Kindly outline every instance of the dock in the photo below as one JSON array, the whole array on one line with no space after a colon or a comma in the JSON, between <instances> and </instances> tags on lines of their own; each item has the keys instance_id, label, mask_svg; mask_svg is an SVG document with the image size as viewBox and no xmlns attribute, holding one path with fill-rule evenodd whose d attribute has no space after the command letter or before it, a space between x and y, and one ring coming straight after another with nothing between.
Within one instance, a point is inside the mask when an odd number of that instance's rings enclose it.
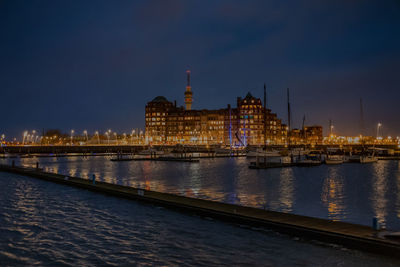
<instances>
[{"instance_id":1,"label":"dock","mask_svg":"<svg viewBox=\"0 0 400 267\"><path fill-rule=\"evenodd\" d=\"M36 153L34 154L22 154L2 155L0 153L0 159L4 159L23 158L56 158L77 157L100 157L117 155L117 153L72 153L64 154L66 153L56 154L51 153L49 154L42 154ZM122 155L132 155L129 153L125 153Z\"/></svg>"},{"instance_id":2,"label":"dock","mask_svg":"<svg viewBox=\"0 0 400 267\"><path fill-rule=\"evenodd\" d=\"M193 158L177 158L161 157L158 157L154 158L132 158L114 159L109 159L112 161L164 161L181 162L199 162L199 159Z\"/></svg>"},{"instance_id":3,"label":"dock","mask_svg":"<svg viewBox=\"0 0 400 267\"><path fill-rule=\"evenodd\" d=\"M277 168L292 167L296 165L293 163L287 163L269 162L259 162L258 164L255 162L250 162L249 168L252 169L262 169Z\"/></svg>"},{"instance_id":4,"label":"dock","mask_svg":"<svg viewBox=\"0 0 400 267\"><path fill-rule=\"evenodd\" d=\"M185 155L169 156L156 156L158 155L144 156L140 157L140 155L135 155L132 157L124 157L116 155L118 156L114 158L109 159L112 161L163 161L184 162L189 162L196 163L200 161L200 159L204 159L223 158L239 157L243 157L246 155L213 155L209 156L207 155L193 156L189 155L189 156Z\"/></svg>"},{"instance_id":5,"label":"dock","mask_svg":"<svg viewBox=\"0 0 400 267\"><path fill-rule=\"evenodd\" d=\"M13 173L32 177L44 180L123 198L141 201L170 208L182 212L186 212L214 218L236 224L241 224L260 227L265 227L284 234L295 236L302 238L337 244L350 248L400 258L400 240L387 237L384 235L393 233L381 230L375 230L371 227L343 222L334 221L260 209L194 198L130 187L76 177L72 177L53 173L43 172L38 165L34 168L30 168L4 165L0 165L0 171Z\"/></svg>"},{"instance_id":6,"label":"dock","mask_svg":"<svg viewBox=\"0 0 400 267\"><path fill-rule=\"evenodd\" d=\"M176 157L157 157L159 158L155 158L152 160L159 161L167 161L184 162L199 162L199 159L197 159L189 157L184 158Z\"/></svg>"},{"instance_id":7,"label":"dock","mask_svg":"<svg viewBox=\"0 0 400 267\"><path fill-rule=\"evenodd\" d=\"M377 156L378 160L400 160L400 156L378 156L378 158Z\"/></svg>"},{"instance_id":8,"label":"dock","mask_svg":"<svg viewBox=\"0 0 400 267\"><path fill-rule=\"evenodd\" d=\"M131 158L111 158L110 161L132 161L135 159Z\"/></svg>"}]
</instances>

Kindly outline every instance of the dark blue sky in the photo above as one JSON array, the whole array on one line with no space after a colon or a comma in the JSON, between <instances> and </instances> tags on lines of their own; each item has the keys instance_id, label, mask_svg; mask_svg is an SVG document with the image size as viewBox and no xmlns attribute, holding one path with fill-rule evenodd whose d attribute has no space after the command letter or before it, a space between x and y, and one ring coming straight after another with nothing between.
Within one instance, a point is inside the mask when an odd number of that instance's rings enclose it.
<instances>
[{"instance_id":1,"label":"dark blue sky","mask_svg":"<svg viewBox=\"0 0 400 267\"><path fill-rule=\"evenodd\" d=\"M363 97L365 123L372 134L379 120L384 134L400 135L400 1L394 1L132 1L0 1L0 62L1 114L0 133L20 136L24 129L59 128L65 130L88 131L112 129L121 132L136 128L144 128L144 105L159 94L182 105L185 86L185 71L188 65L192 69L193 108L223 108L229 103L236 106L236 96L245 96L249 90L255 96L262 97L263 83L267 84L270 108L286 121L286 87L292 91L293 125L299 127L304 113L308 124L320 124L327 128L329 118L334 121L336 131L345 134L358 134L360 117L359 98Z\"/></svg>"}]
</instances>

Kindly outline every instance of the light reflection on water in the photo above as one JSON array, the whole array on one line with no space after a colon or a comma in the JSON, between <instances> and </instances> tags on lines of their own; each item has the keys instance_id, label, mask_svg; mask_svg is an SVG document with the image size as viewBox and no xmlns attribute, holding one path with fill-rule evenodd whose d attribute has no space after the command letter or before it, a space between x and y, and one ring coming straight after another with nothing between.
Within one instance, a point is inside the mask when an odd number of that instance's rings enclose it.
<instances>
[{"instance_id":1,"label":"light reflection on water","mask_svg":"<svg viewBox=\"0 0 400 267\"><path fill-rule=\"evenodd\" d=\"M387 210L386 211L387 205L387 199L385 196L387 189L387 169L388 161L379 161L373 165L374 173L373 171L372 184L371 197L374 213L376 218L377 217L380 224L384 224L386 220Z\"/></svg>"},{"instance_id":2,"label":"light reflection on water","mask_svg":"<svg viewBox=\"0 0 400 267\"><path fill-rule=\"evenodd\" d=\"M142 205L137 202L107 196L9 173L0 173L0 187L3 191L0 195L0 266L180 266L368 266L399 266L398 260L347 249L341 247L311 242L305 242L261 228L244 228L212 220L207 220L194 216L188 216L150 205Z\"/></svg>"},{"instance_id":3,"label":"light reflection on water","mask_svg":"<svg viewBox=\"0 0 400 267\"><path fill-rule=\"evenodd\" d=\"M120 162L112 162L108 159L103 157L89 157L83 160L79 156L69 158L54 158L24 159L15 163L30 166L34 166L37 160L46 171L51 171L66 175L88 178L94 174L96 179L112 183L187 196L267 209L335 220L371 225L372 217L378 217L380 224L386 224L388 228L400 230L400 163L396 161L382 161L370 164L344 164L336 166L328 166L324 165L311 168L288 168L260 170L253 170L248 168L249 161L244 158L227 158L201 159L199 163L160 162L142 161Z\"/></svg>"},{"instance_id":4,"label":"light reflection on water","mask_svg":"<svg viewBox=\"0 0 400 267\"><path fill-rule=\"evenodd\" d=\"M344 183L343 178L338 172L338 166L329 166L328 174L324 181L322 189L321 199L324 204L327 208L329 214L329 218L335 221L340 221L346 219L346 210L344 200Z\"/></svg>"},{"instance_id":5,"label":"light reflection on water","mask_svg":"<svg viewBox=\"0 0 400 267\"><path fill-rule=\"evenodd\" d=\"M289 213L293 211L292 207L293 203L294 196L293 175L293 169L291 168L284 168L281 170L280 181L280 188L279 186L280 196L279 201L281 205L281 210Z\"/></svg>"},{"instance_id":6,"label":"light reflection on water","mask_svg":"<svg viewBox=\"0 0 400 267\"><path fill-rule=\"evenodd\" d=\"M396 209L397 213L397 218L399 218L400 220L400 171L397 173L396 177L397 193ZM400 161L399 163L399 170L400 170Z\"/></svg>"}]
</instances>

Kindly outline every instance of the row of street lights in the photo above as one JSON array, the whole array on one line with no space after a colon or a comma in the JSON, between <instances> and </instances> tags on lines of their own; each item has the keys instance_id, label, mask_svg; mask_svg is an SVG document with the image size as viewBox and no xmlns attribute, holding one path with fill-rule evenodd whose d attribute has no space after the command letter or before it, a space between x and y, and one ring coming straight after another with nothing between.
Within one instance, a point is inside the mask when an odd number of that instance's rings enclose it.
<instances>
[{"instance_id":1,"label":"row of street lights","mask_svg":"<svg viewBox=\"0 0 400 267\"><path fill-rule=\"evenodd\" d=\"M111 136L114 136L114 139L117 145L118 145L118 135L116 132L112 132L111 129L108 129L104 134L107 138L107 144L110 144L111 140ZM131 135L131 143L133 144L135 134L136 134L136 138L143 137L143 130L132 130ZM84 129L83 134L85 137L86 142L88 143L89 141L88 131ZM94 136L95 137L97 137L97 143L100 144L100 136L99 131L95 131ZM71 136L70 134L71 144L73 144L73 138L75 131L73 130L71 130ZM127 134L125 133L122 134L124 142L127 142Z\"/></svg>"},{"instance_id":2,"label":"row of street lights","mask_svg":"<svg viewBox=\"0 0 400 267\"><path fill-rule=\"evenodd\" d=\"M51 136L42 136L38 135L36 130L29 131L25 130L22 134L22 140L21 145L32 144L39 144L43 142L48 144L52 141L57 141L61 143L66 141L67 139L57 135ZM115 132L112 132L110 128L104 134L107 138L107 144L110 144L113 139L118 146L119 143L118 137L120 136ZM144 134L143 130L135 130L135 129L131 131L130 137L130 141L133 145L135 138L138 142L140 138L144 138ZM68 138L71 145L76 141L75 138L77 138L75 129L71 129L70 134ZM101 144L101 140L99 131L95 131L93 137L97 142L97 144ZM87 130L85 130L81 133L83 133L84 142L89 143L89 138L90 136ZM128 143L128 136L126 133L122 133L121 141L123 143ZM0 134L0 143L6 142L6 138L5 134ZM15 137L12 142L19 144ZM79 139L82 140L82 138Z\"/></svg>"},{"instance_id":3,"label":"row of street lights","mask_svg":"<svg viewBox=\"0 0 400 267\"><path fill-rule=\"evenodd\" d=\"M382 127L382 123L380 121L377 125L376 138L379 139L380 137L380 128ZM330 120L330 136L333 136L333 132L334 126L331 122Z\"/></svg>"},{"instance_id":4,"label":"row of street lights","mask_svg":"<svg viewBox=\"0 0 400 267\"><path fill-rule=\"evenodd\" d=\"M22 137L22 146L26 143L35 143L42 142L43 136L36 135L37 131L35 130L30 131L24 131ZM110 128L104 133L107 138L107 144L110 144L112 135L114 137L115 142L118 146L118 135L116 132L112 132ZM134 142L134 138L136 135L136 139L143 137L143 130L138 130L132 129L130 136L130 141L132 145ZM382 140L382 137L380 135L380 131L382 127L382 123L378 122L376 130L376 140ZM73 145L75 130L73 128L70 132L70 144ZM86 143L89 143L89 138L88 131L84 129L83 133ZM94 138L98 137L97 138L97 143L101 144L99 131L95 131ZM127 133L122 134L123 138L122 139L124 143L127 143ZM331 139L333 135L332 133L334 126L330 124ZM2 134L0 141L3 142L5 141L5 134ZM62 139L59 140L62 142ZM14 140L15 142L15 137Z\"/></svg>"}]
</instances>

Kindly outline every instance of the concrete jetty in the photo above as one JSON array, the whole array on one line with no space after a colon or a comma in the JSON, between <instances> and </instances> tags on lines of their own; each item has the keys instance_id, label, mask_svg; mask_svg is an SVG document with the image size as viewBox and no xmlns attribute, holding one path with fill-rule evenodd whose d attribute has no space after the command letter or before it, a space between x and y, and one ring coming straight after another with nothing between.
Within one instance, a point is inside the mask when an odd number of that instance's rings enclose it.
<instances>
[{"instance_id":1,"label":"concrete jetty","mask_svg":"<svg viewBox=\"0 0 400 267\"><path fill-rule=\"evenodd\" d=\"M193 213L219 219L237 224L243 224L260 227L265 227L275 231L303 238L338 244L350 248L400 258L400 241L384 236L390 232L375 230L371 227L342 222L271 211L255 208L193 198L166 193L151 191L143 189L124 186L91 180L51 173L44 172L37 166L34 168L28 168L5 165L0 165L0 171L14 173L34 177L44 180L76 187L124 198L138 200L163 206L184 212Z\"/></svg>"}]
</instances>

